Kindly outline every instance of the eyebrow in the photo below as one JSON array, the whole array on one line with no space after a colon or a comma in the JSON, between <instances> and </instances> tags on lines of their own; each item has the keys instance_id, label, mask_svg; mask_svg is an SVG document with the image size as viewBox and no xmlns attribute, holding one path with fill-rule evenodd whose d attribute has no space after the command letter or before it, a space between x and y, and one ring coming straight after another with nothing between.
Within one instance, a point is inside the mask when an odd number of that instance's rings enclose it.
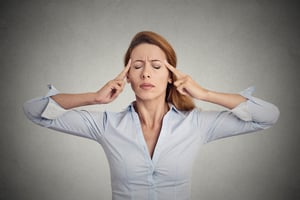
<instances>
[{"instance_id":1,"label":"eyebrow","mask_svg":"<svg viewBox=\"0 0 300 200\"><path fill-rule=\"evenodd\" d=\"M158 59L154 59L150 61L152 62L156 62L159 61L157 62L162 62L162 61Z\"/></svg>"},{"instance_id":2,"label":"eyebrow","mask_svg":"<svg viewBox=\"0 0 300 200\"><path fill-rule=\"evenodd\" d=\"M150 60L150 62L163 62L161 60L157 59L152 59L154 60ZM146 61L139 59L132 61L135 62L143 62L144 63Z\"/></svg>"}]
</instances>

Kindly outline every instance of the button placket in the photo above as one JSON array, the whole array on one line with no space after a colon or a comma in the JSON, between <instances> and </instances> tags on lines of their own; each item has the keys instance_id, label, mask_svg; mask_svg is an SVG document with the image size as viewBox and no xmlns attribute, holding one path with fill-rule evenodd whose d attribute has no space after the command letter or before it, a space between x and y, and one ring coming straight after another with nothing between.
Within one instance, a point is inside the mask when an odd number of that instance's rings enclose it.
<instances>
[{"instance_id":1,"label":"button placket","mask_svg":"<svg viewBox=\"0 0 300 200\"><path fill-rule=\"evenodd\" d=\"M155 167L158 161L158 159L161 153L161 149L164 143L166 137L167 131L167 124L166 126L168 120L169 112L171 111L167 112L163 119L163 121L161 129L156 146L155 147L152 159L153 164Z\"/></svg>"}]
</instances>

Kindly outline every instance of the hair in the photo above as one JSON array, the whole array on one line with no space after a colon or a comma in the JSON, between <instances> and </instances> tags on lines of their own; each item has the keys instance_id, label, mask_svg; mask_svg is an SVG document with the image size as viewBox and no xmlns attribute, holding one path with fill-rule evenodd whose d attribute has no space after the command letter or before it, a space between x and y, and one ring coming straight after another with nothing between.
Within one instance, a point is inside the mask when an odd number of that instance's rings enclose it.
<instances>
[{"instance_id":1,"label":"hair","mask_svg":"<svg viewBox=\"0 0 300 200\"><path fill-rule=\"evenodd\" d=\"M145 43L155 45L159 47L165 54L167 59L167 62L176 68L177 60L176 54L173 48L167 40L158 34L150 31L144 31L137 33L133 38L125 54L124 59L124 64L125 66L128 62L131 56L131 54L134 48L141 44ZM192 99L188 96L183 95L177 91L176 87L172 84L168 83L166 90L166 102L169 102L173 104L178 110L185 111L189 111L195 108L195 105ZM176 76L172 73L171 75L173 82L176 81Z\"/></svg>"}]
</instances>

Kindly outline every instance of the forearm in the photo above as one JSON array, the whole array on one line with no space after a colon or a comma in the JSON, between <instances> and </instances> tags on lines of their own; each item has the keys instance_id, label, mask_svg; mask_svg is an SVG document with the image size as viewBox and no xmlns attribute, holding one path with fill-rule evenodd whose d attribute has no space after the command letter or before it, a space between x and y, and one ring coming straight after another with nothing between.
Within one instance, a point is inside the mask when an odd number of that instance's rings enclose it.
<instances>
[{"instance_id":1,"label":"forearm","mask_svg":"<svg viewBox=\"0 0 300 200\"><path fill-rule=\"evenodd\" d=\"M91 91L91 93L73 94L69 94L61 93L50 97L62 107L65 109L71 109L77 107L83 106L96 104L97 103L96 99L96 93L92 93Z\"/></svg>"},{"instance_id":2,"label":"forearm","mask_svg":"<svg viewBox=\"0 0 300 200\"><path fill-rule=\"evenodd\" d=\"M199 99L201 100L216 104L220 105L229 109L232 109L239 105L241 103L246 101L247 99L239 94L222 93L218 92L211 91L207 90L203 96Z\"/></svg>"}]
</instances>

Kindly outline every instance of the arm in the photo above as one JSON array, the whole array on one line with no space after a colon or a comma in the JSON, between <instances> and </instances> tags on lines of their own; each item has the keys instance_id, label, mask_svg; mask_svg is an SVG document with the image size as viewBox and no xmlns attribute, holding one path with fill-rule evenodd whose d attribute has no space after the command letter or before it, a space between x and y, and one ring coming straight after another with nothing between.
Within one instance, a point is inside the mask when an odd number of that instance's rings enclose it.
<instances>
[{"instance_id":1,"label":"arm","mask_svg":"<svg viewBox=\"0 0 300 200\"><path fill-rule=\"evenodd\" d=\"M100 137L104 131L104 126L106 119L106 114L101 112L90 112L82 110L65 110L49 97L54 93L59 93L55 88L51 86L50 90L46 96L38 98L32 99L24 103L23 108L25 114L28 119L34 123L41 126L69 134L83 137L98 141L99 141Z\"/></svg>"},{"instance_id":2,"label":"arm","mask_svg":"<svg viewBox=\"0 0 300 200\"><path fill-rule=\"evenodd\" d=\"M209 142L218 139L241 134L248 133L269 128L274 125L277 121L279 117L280 112L276 106L268 102L258 98L252 96L253 90L254 92L254 87L250 87L239 94L248 100L243 102L233 109L227 111L215 112L199 112L198 124L201 130L205 129L206 131L204 133L203 138L205 142Z\"/></svg>"},{"instance_id":3,"label":"arm","mask_svg":"<svg viewBox=\"0 0 300 200\"><path fill-rule=\"evenodd\" d=\"M82 106L91 105L97 104L97 103L101 104L101 103L96 101L96 93L90 92L90 93L72 94L61 93L50 97L62 107L65 109L70 109Z\"/></svg>"},{"instance_id":4,"label":"arm","mask_svg":"<svg viewBox=\"0 0 300 200\"><path fill-rule=\"evenodd\" d=\"M204 88L199 85L189 76L184 74L166 62L166 67L175 75L176 79L173 83L174 85L181 94L189 96L196 99L205 101L220 105L230 109L230 111L218 112L213 112L216 116L211 118L213 122L214 120L213 130L217 132L216 137L225 137L231 134L236 134L246 132L251 132L253 131L267 128L273 125L277 120L279 116L279 112L278 108L274 105L270 103L257 98L251 96L254 88L250 88L244 91L240 94L232 94L216 92L210 91ZM215 115L213 113L209 116ZM210 124L209 120L207 123Z\"/></svg>"},{"instance_id":5,"label":"arm","mask_svg":"<svg viewBox=\"0 0 300 200\"><path fill-rule=\"evenodd\" d=\"M98 140L100 135L104 132L104 126L106 119L106 114L101 112L90 112L82 110L78 110L70 109L80 106L89 105L97 103L108 103L114 100L121 92L125 84L124 80L130 65L128 65L116 78L110 81L98 91L94 93L70 94L60 94L55 88L50 85L49 88L50 90L46 96L30 100L24 103L23 108L25 115L33 122L38 125L74 135L85 137L96 140Z\"/></svg>"},{"instance_id":6,"label":"arm","mask_svg":"<svg viewBox=\"0 0 300 200\"><path fill-rule=\"evenodd\" d=\"M204 94L202 96L204 97L198 97L197 99L220 105L229 109L233 109L234 108L243 102L245 102L247 99L239 94L235 94L223 93L206 90Z\"/></svg>"},{"instance_id":7,"label":"arm","mask_svg":"<svg viewBox=\"0 0 300 200\"><path fill-rule=\"evenodd\" d=\"M174 85L181 94L190 96L191 97L200 100L220 105L229 109L232 109L237 106L241 103L246 101L247 99L239 94L233 94L217 92L208 90L204 88L203 88L198 84L188 75L184 74L166 62L166 67L175 75L176 79L173 83Z\"/></svg>"}]
</instances>

